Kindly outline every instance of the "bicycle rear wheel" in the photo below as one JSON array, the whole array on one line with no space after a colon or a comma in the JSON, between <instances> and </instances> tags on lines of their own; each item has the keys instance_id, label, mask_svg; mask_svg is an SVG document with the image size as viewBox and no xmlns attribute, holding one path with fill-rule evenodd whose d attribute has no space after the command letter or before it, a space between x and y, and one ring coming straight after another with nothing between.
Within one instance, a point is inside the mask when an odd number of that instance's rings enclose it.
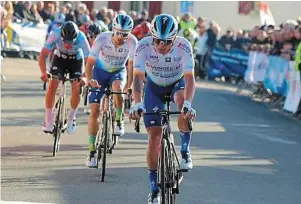
<instances>
[{"instance_id":1,"label":"bicycle rear wheel","mask_svg":"<svg viewBox=\"0 0 301 204\"><path fill-rule=\"evenodd\" d=\"M58 109L55 122L54 132L53 135L54 139L53 148L53 157L55 157L57 152L59 151L60 140L61 132L61 124L62 122L60 120L61 116L60 118L61 110L61 102L59 101L56 105L57 111Z\"/></svg>"},{"instance_id":2,"label":"bicycle rear wheel","mask_svg":"<svg viewBox=\"0 0 301 204\"><path fill-rule=\"evenodd\" d=\"M101 178L101 182L104 182L104 180L106 169L106 160L108 144L109 129L110 128L109 125L110 116L108 111L106 111L104 112L103 121L103 132L102 130L103 137L103 141L102 146L103 146L100 153L102 153L102 169Z\"/></svg>"}]
</instances>

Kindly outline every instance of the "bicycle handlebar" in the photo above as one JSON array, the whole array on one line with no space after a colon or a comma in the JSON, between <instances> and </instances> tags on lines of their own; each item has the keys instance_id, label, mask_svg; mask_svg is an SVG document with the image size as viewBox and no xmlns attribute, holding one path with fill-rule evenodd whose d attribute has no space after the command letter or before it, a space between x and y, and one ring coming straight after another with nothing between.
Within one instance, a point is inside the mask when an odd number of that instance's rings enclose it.
<instances>
[{"instance_id":1,"label":"bicycle handlebar","mask_svg":"<svg viewBox=\"0 0 301 204\"><path fill-rule=\"evenodd\" d=\"M158 115L162 116L171 115L175 115L182 114L182 112L178 111L170 111L162 110L158 112L147 112L143 114L146 115ZM140 131L140 119L137 119L135 123L135 130L138 134ZM187 119L188 127L189 131L192 131L193 130L192 126L192 122L191 119ZM141 117L142 110L140 109L139 108L138 113ZM185 110L184 108L184 113L187 113L188 110Z\"/></svg>"}]
</instances>

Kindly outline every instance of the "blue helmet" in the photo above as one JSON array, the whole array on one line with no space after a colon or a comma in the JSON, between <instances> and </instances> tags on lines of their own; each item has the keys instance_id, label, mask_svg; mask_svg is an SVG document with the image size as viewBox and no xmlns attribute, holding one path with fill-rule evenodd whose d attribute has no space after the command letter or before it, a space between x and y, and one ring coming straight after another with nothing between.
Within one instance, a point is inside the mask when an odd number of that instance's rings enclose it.
<instances>
[{"instance_id":1,"label":"blue helmet","mask_svg":"<svg viewBox=\"0 0 301 204\"><path fill-rule=\"evenodd\" d=\"M153 37L159 39L169 40L174 38L177 34L178 30L178 24L176 20L172 15L168 14L162 14L155 16L151 23L151 32Z\"/></svg>"},{"instance_id":2,"label":"blue helmet","mask_svg":"<svg viewBox=\"0 0 301 204\"><path fill-rule=\"evenodd\" d=\"M114 19L112 25L113 28L116 28L120 30L131 31L133 29L134 25L133 19L128 15L124 14L118 14Z\"/></svg>"},{"instance_id":3,"label":"blue helmet","mask_svg":"<svg viewBox=\"0 0 301 204\"><path fill-rule=\"evenodd\" d=\"M54 16L54 21L58 23L64 23L66 18L64 14L62 13L56 13L55 18Z\"/></svg>"}]
</instances>

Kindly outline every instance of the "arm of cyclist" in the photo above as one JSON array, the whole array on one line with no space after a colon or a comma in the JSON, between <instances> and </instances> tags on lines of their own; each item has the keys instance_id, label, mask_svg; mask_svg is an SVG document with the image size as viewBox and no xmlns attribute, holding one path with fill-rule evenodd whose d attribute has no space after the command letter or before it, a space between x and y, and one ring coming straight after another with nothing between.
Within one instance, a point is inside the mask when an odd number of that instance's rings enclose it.
<instances>
[{"instance_id":1,"label":"arm of cyclist","mask_svg":"<svg viewBox=\"0 0 301 204\"><path fill-rule=\"evenodd\" d=\"M191 45L187 40L186 46L190 48L185 51L184 49L183 59L184 69L184 79L185 83L184 94L184 101L183 106L181 112L185 113L185 118L192 119L194 119L196 115L196 111L192 108L191 104L195 93L195 86L194 67L194 61L192 49Z\"/></svg>"},{"instance_id":2,"label":"arm of cyclist","mask_svg":"<svg viewBox=\"0 0 301 204\"><path fill-rule=\"evenodd\" d=\"M46 59L53 49L54 49L55 45L60 38L60 34L59 30L56 29L55 31L51 32L46 41L40 53L40 55L38 61L39 66L41 73L41 77L40 77L42 81L47 81L48 79L46 71Z\"/></svg>"},{"instance_id":3,"label":"arm of cyclist","mask_svg":"<svg viewBox=\"0 0 301 204\"><path fill-rule=\"evenodd\" d=\"M96 60L100 52L101 48L101 35L99 35L95 40L94 44L93 44L88 57L87 60L85 68L85 74L87 79L88 85L89 86L97 88L101 87L100 86L97 81L92 79L92 71L94 66L96 62Z\"/></svg>"},{"instance_id":4,"label":"arm of cyclist","mask_svg":"<svg viewBox=\"0 0 301 204\"><path fill-rule=\"evenodd\" d=\"M142 112L145 112L144 106L142 101L143 91L145 76L145 64L146 60L145 55L143 51L146 47L140 40L135 51L134 61L133 70L133 96L135 104L135 107L131 110L130 115L131 119L136 119L140 118L140 115L138 114L138 110L142 110Z\"/></svg>"},{"instance_id":5,"label":"arm of cyclist","mask_svg":"<svg viewBox=\"0 0 301 204\"><path fill-rule=\"evenodd\" d=\"M135 49L138 42L138 41L134 36L129 42L129 56L127 70L127 80L124 92L128 92L128 90L132 87L133 79L133 62L135 53Z\"/></svg>"}]
</instances>

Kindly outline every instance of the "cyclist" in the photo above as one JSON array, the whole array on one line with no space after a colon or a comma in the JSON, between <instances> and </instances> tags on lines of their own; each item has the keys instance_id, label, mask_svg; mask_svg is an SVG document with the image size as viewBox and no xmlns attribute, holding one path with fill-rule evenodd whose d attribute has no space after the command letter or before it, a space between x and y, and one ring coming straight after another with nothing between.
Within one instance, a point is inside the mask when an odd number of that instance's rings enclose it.
<instances>
[{"instance_id":1,"label":"cyclist","mask_svg":"<svg viewBox=\"0 0 301 204\"><path fill-rule=\"evenodd\" d=\"M59 12L58 14L57 12L54 18L54 21L49 25L47 30L46 41L50 33L56 29L57 27L62 26L65 21L66 18L64 14Z\"/></svg>"},{"instance_id":2,"label":"cyclist","mask_svg":"<svg viewBox=\"0 0 301 204\"><path fill-rule=\"evenodd\" d=\"M112 86L112 90L118 92L122 91L127 92L132 85L133 69L133 61L135 49L138 40L130 33L134 25L132 19L130 16L123 14L119 14L113 19L112 28L113 26L113 31L104 32L98 35L92 47L86 66L85 72L89 86L94 87L98 87L102 92L107 85ZM90 167L96 167L95 141L98 128L98 124L97 120L99 116L100 102L103 94L92 92L89 97L90 109L90 114L88 122L89 146L89 155L85 164ZM120 135L124 135L124 125L122 119L123 97L120 95L114 95L114 102L116 110L115 117L117 123L115 133ZM126 69L125 65L127 60L129 61ZM94 65L93 74L93 79L92 76L92 68Z\"/></svg>"},{"instance_id":3,"label":"cyclist","mask_svg":"<svg viewBox=\"0 0 301 204\"><path fill-rule=\"evenodd\" d=\"M86 34L86 36L89 42L90 46L92 46L96 38L102 31L102 30L101 26L98 25L94 23L90 25L89 24L88 30Z\"/></svg>"},{"instance_id":4,"label":"cyclist","mask_svg":"<svg viewBox=\"0 0 301 204\"><path fill-rule=\"evenodd\" d=\"M194 62L192 48L189 42L183 37L177 36L178 28L178 24L175 18L168 14L160 14L155 17L151 24L151 28L152 36L145 38L138 42L134 60L133 96L135 103L135 107L131 110L130 115L131 119L136 119L140 117L138 114L138 110L145 112L156 112L164 108L164 95L170 94L172 100L183 114L178 117L178 127L180 131L181 141L181 151L182 159L180 163L180 169L190 170L193 166L189 148L191 137L191 133L188 129L187 118L194 119L196 112L191 105L195 90L194 67ZM161 136L161 117L157 116L143 115L144 122L148 135L147 162L151 193L149 194L148 203L153 204L159 202L158 194L159 190L157 184L157 174L158 152ZM142 92L145 73L147 73L146 84L144 90L144 98L142 102ZM184 111L186 107L188 111L184 115Z\"/></svg>"},{"instance_id":5,"label":"cyclist","mask_svg":"<svg viewBox=\"0 0 301 204\"><path fill-rule=\"evenodd\" d=\"M45 133L53 133L53 115L52 115L55 98L55 94L59 83L62 78L66 72L69 72L69 79L78 79L81 77L82 73L83 63L84 65L83 59L87 57L90 51L90 47L88 42L84 34L80 31L75 23L68 21L63 26L56 29L50 34L40 54L39 61L38 61L41 73L41 78L44 82L48 80L46 69L46 65L45 60L51 51L56 45L56 50L52 64L50 72L53 76L53 80L49 81L49 86L47 90L45 100L46 112L45 121L44 125L42 129ZM78 80L74 80L72 83L72 94L70 102L70 107L69 112L67 118L66 130L68 134L74 133L76 129L75 117L77 110L78 105L80 101L80 84Z\"/></svg>"}]
</instances>

